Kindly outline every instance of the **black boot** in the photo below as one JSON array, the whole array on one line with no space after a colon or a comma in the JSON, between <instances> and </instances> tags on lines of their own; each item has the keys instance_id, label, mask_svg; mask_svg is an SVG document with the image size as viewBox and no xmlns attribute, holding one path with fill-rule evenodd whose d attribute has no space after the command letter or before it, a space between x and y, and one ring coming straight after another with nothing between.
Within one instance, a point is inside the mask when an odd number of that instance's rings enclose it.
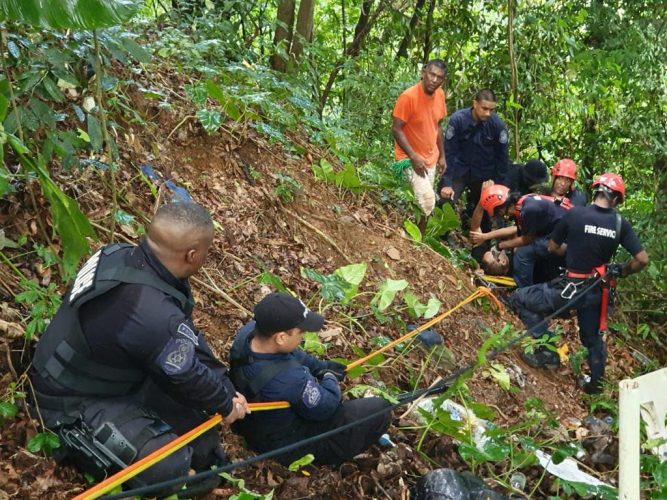
<instances>
[{"instance_id":1,"label":"black boot","mask_svg":"<svg viewBox=\"0 0 667 500\"><path fill-rule=\"evenodd\" d=\"M539 346L531 353L524 351L521 355L522 359L530 366L537 368L545 368L554 370L560 368L560 359L558 354L543 346Z\"/></svg>"}]
</instances>

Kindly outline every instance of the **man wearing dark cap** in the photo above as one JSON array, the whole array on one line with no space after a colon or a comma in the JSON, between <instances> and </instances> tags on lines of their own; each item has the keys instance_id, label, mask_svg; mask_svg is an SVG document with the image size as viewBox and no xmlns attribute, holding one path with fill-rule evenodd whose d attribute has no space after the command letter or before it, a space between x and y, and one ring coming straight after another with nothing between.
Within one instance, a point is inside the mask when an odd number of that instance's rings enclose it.
<instances>
[{"instance_id":1,"label":"man wearing dark cap","mask_svg":"<svg viewBox=\"0 0 667 500\"><path fill-rule=\"evenodd\" d=\"M506 187L509 187L511 192L518 192L522 195L538 192L538 187L547 182L548 178L546 165L541 161L537 159L532 159L523 164L515 164L508 170Z\"/></svg>"},{"instance_id":2,"label":"man wearing dark cap","mask_svg":"<svg viewBox=\"0 0 667 500\"><path fill-rule=\"evenodd\" d=\"M286 293L271 293L259 302L254 309L254 319L240 329L230 350L231 378L236 387L251 402L288 401L290 408L249 414L243 422L239 421L232 429L244 436L249 446L257 452L266 452L342 426L388 407L388 403L380 398L366 398L342 402L339 383L345 376L345 365L336 362L318 360L299 349L305 332L322 330L325 321L322 316L309 310L301 301ZM276 458L285 466L307 454L313 454L317 465L337 465L357 455L376 442L389 426L391 413L387 411L370 420L358 424L345 431L288 452Z\"/></svg>"}]
</instances>

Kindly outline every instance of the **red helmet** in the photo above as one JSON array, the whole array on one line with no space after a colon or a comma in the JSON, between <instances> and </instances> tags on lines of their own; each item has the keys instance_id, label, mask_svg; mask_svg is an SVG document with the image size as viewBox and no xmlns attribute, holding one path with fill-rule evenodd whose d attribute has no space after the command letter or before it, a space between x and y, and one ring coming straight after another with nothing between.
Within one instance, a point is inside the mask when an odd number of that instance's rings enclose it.
<instances>
[{"instance_id":1,"label":"red helmet","mask_svg":"<svg viewBox=\"0 0 667 500\"><path fill-rule=\"evenodd\" d=\"M625 194L625 188L623 179L620 175L612 173L604 173L597 178L593 183L594 192L604 192L610 194L609 191L616 193L619 197L619 203L623 202Z\"/></svg>"},{"instance_id":2,"label":"red helmet","mask_svg":"<svg viewBox=\"0 0 667 500\"><path fill-rule=\"evenodd\" d=\"M576 180L577 176L577 167L574 161L568 158L564 158L555 163L552 168L551 173L553 178L560 176Z\"/></svg>"},{"instance_id":3,"label":"red helmet","mask_svg":"<svg viewBox=\"0 0 667 500\"><path fill-rule=\"evenodd\" d=\"M484 189L481 194L480 198L482 207L490 217L492 217L496 208L504 205L507 201L510 189L504 185L494 184Z\"/></svg>"}]
</instances>

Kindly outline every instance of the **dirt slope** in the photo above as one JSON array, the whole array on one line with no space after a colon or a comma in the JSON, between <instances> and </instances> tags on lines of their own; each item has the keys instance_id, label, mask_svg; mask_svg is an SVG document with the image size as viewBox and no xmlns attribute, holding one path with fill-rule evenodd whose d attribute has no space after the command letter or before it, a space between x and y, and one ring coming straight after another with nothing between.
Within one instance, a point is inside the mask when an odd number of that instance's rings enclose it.
<instances>
[{"instance_id":1,"label":"dirt slope","mask_svg":"<svg viewBox=\"0 0 667 500\"><path fill-rule=\"evenodd\" d=\"M401 229L404 215L377 203L372 194L356 196L315 180L309 166L327 153L307 144L305 137L293 137L309 150L302 158L291 157L249 128L231 127L210 137L188 119L179 127L183 117L173 112L151 109L146 103L136 103L145 116L156 116L156 127L141 132L128 130L120 145L124 164L118 175L122 209L148 221L156 203L148 184L139 177L137 166L149 162L155 170L188 189L194 199L208 207L219 226L209 260L193 285L198 303L194 321L204 331L214 349L224 358L235 332L248 318L247 313L268 288L256 279L264 270L276 274L289 287L332 320L335 329L329 354L354 360L353 345L370 352L373 338L382 335L395 339L405 331L377 323L363 306L371 294L359 299L362 307L354 310L355 318L345 317L338 306L325 307L316 293L319 286L299 275L301 265L326 274L347 263L367 262L369 267L362 291L372 292L384 278L405 279L424 303L432 295L443 301L443 311L457 304L476 288L470 274L454 268L437 254L408 240ZM250 487L265 492L275 487L278 498L353 498L363 496L406 498L408 488L420 474L437 465L454 466L460 464L450 439L430 438L423 451L435 461L431 464L413 449L419 434L401 429L397 419L391 432L400 447L383 453L376 449L336 471L308 468L309 476L290 472L274 463L260 464L237 473ZM23 412L0 428L0 496L58 498L80 492L86 487L82 477L70 468L54 468L54 461L31 454L23 447L36 428ZM539 395L567 427L570 420L587 414L567 367L555 374L534 371L521 362L516 350L500 357L505 366L518 367L526 377L525 386L517 391L504 391L491 379L477 373L468 385L473 398L497 409L499 426L520 421L525 399ZM475 358L485 327L497 331L508 321L517 321L506 312L478 303L465 306L437 326L459 366ZM58 180L79 202L85 211L98 225L101 243L108 240L104 228L110 208L109 191L100 175L88 169L58 176ZM19 191L14 197L0 202L0 220L10 239L26 231L34 241L41 239L27 191ZM402 357L391 354L378 372L383 383L409 389L409 370L419 372L424 361L423 352L417 349ZM291 203L282 203L273 191L277 172L290 175L304 186ZM49 280L35 265L34 255L21 258L14 256L17 267L43 284ZM17 279L2 269L3 301L12 309L16 309L10 292L18 290ZM6 341L13 351L13 368L19 375L27 362L22 341ZM451 364L430 363L419 383L423 386L451 370ZM232 459L250 455L228 431L223 432ZM118 238L136 242L136 228L122 225ZM3 390L13 378L8 360L1 361ZM370 374L354 381L377 385L378 381ZM44 200L38 199L41 217L49 224ZM564 322L566 336L575 336L573 322ZM235 490L224 487L215 493L223 498Z\"/></svg>"}]
</instances>

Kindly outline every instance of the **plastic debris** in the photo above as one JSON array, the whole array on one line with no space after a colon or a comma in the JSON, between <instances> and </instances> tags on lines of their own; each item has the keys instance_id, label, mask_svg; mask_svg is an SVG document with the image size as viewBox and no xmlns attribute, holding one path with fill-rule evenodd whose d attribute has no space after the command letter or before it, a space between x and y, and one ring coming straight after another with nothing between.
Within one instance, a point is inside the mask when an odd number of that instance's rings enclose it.
<instances>
[{"instance_id":1,"label":"plastic debris","mask_svg":"<svg viewBox=\"0 0 667 500\"><path fill-rule=\"evenodd\" d=\"M520 472L514 472L510 478L509 482L512 488L516 490L521 491L525 488L526 482L526 475Z\"/></svg>"},{"instance_id":2,"label":"plastic debris","mask_svg":"<svg viewBox=\"0 0 667 500\"><path fill-rule=\"evenodd\" d=\"M474 500L472 499L497 500L506 499L507 497L489 488L481 479L469 472L464 472L460 473L451 469L441 468L429 472L420 479L413 489L413 500Z\"/></svg>"},{"instance_id":3,"label":"plastic debris","mask_svg":"<svg viewBox=\"0 0 667 500\"><path fill-rule=\"evenodd\" d=\"M489 439L485 434L486 427L489 423L488 421L477 417L473 411L466 408L449 399L445 399L440 405L440 409L449 413L452 420L462 422L464 430L470 433L478 449L483 452L485 446ZM426 398L418 403L418 407L435 416L435 411L433 403L437 398ZM425 418L418 412L415 413L418 420L425 424Z\"/></svg>"},{"instance_id":4,"label":"plastic debris","mask_svg":"<svg viewBox=\"0 0 667 500\"><path fill-rule=\"evenodd\" d=\"M385 433L386 434L382 434L378 440L378 444L382 446L396 447L397 446L390 438L389 434Z\"/></svg>"},{"instance_id":5,"label":"plastic debris","mask_svg":"<svg viewBox=\"0 0 667 500\"><path fill-rule=\"evenodd\" d=\"M428 348L432 347L439 344L443 344L443 338L438 332L433 329L427 329L417 334L416 338L424 344Z\"/></svg>"},{"instance_id":6,"label":"plastic debris","mask_svg":"<svg viewBox=\"0 0 667 500\"><path fill-rule=\"evenodd\" d=\"M611 487L608 484L580 470L576 461L570 458L567 458L558 464L554 464L551 455L540 450L536 450L535 454L543 468L555 476L568 481L582 483L596 487L601 486Z\"/></svg>"},{"instance_id":7,"label":"plastic debris","mask_svg":"<svg viewBox=\"0 0 667 500\"><path fill-rule=\"evenodd\" d=\"M142 173L158 187L164 185L168 193L167 198L170 203L178 202L189 203L194 201L186 189L180 186L179 186L170 179L165 180L162 175L155 171L152 166L148 164L143 164L141 168Z\"/></svg>"}]
</instances>

